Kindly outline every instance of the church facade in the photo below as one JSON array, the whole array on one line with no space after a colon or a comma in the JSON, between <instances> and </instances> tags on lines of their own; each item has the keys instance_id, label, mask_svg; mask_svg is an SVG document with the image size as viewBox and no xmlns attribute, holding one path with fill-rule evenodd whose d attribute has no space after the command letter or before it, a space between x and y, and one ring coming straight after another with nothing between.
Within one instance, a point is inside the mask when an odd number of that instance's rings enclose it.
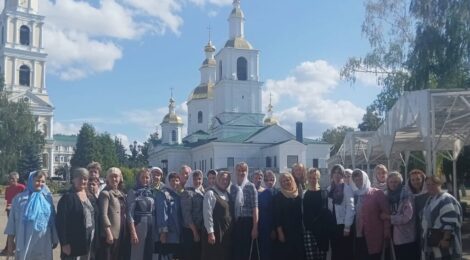
<instances>
[{"instance_id":1,"label":"church facade","mask_svg":"<svg viewBox=\"0 0 470 260\"><path fill-rule=\"evenodd\" d=\"M0 16L1 39L0 50L0 72L2 73L4 81L4 90L8 95L9 100L17 102L25 102L29 104L36 123L36 129L40 131L45 135L46 143L42 156L43 169L48 172L49 176L53 176L54 172L53 127L53 112L54 108L49 98L46 88L46 59L47 55L43 46L43 37L44 17L38 14L39 0L6 0L4 9Z\"/></svg>"},{"instance_id":2,"label":"church facade","mask_svg":"<svg viewBox=\"0 0 470 260\"><path fill-rule=\"evenodd\" d=\"M183 137L183 119L175 113L175 100L170 97L168 113L161 122L161 137L153 142L149 152L149 165L162 167L165 172L177 171L183 163L207 173L208 169L225 169L232 170L239 161L246 161L251 169L271 169L278 172L290 167L295 163L302 163L308 167L327 168L326 162L329 157L330 145L302 137L302 123L297 123L296 136L280 126L278 121L273 115L273 108L270 102L266 116L262 111L262 83L259 76L259 50L255 49L244 36L245 17L238 0L234 0L232 10L229 16L229 38L222 49L218 53L210 40L204 48L205 58L200 68L200 82L190 95L187 101L188 110L187 135Z\"/></svg>"}]
</instances>

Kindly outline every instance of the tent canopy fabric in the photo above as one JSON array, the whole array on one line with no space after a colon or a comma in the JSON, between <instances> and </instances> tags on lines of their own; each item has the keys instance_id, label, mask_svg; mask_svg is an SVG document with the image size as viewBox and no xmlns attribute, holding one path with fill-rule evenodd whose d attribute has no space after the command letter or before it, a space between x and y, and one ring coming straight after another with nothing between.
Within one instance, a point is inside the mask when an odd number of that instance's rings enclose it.
<instances>
[{"instance_id":1,"label":"tent canopy fabric","mask_svg":"<svg viewBox=\"0 0 470 260\"><path fill-rule=\"evenodd\" d=\"M360 165L367 165L384 164L396 169L402 164L407 165L411 151L422 151L425 157L427 174L436 174L436 162L437 154L441 153L455 163L460 152L464 145L470 145L470 91L461 89L451 90L427 90L407 92L399 98L393 107L388 112L383 123L376 132L351 132L347 134L337 154L331 157L328 163L330 167L334 164L339 163L354 168Z\"/></svg>"}]
</instances>

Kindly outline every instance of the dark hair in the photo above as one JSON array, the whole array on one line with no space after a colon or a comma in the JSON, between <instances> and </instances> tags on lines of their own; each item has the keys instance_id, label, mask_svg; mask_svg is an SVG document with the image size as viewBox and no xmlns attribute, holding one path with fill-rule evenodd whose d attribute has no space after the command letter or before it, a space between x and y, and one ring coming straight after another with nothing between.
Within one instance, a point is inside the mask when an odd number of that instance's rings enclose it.
<instances>
[{"instance_id":1,"label":"dark hair","mask_svg":"<svg viewBox=\"0 0 470 260\"><path fill-rule=\"evenodd\" d=\"M216 176L217 175L217 171L212 169L207 172L207 176L211 175L215 175Z\"/></svg>"},{"instance_id":2,"label":"dark hair","mask_svg":"<svg viewBox=\"0 0 470 260\"><path fill-rule=\"evenodd\" d=\"M338 164L337 164L333 166L330 173L332 176L336 171L340 170L339 171L342 177L343 176L344 178L344 167L342 165Z\"/></svg>"},{"instance_id":3,"label":"dark hair","mask_svg":"<svg viewBox=\"0 0 470 260\"><path fill-rule=\"evenodd\" d=\"M172 173L169 173L168 177L168 181L170 181L175 178L176 178L180 179L180 175L179 177L178 173L174 172L170 172Z\"/></svg>"},{"instance_id":4,"label":"dark hair","mask_svg":"<svg viewBox=\"0 0 470 260\"><path fill-rule=\"evenodd\" d=\"M194 170L192 173L193 178L196 177L203 177L203 174L201 170Z\"/></svg>"},{"instance_id":5,"label":"dark hair","mask_svg":"<svg viewBox=\"0 0 470 260\"><path fill-rule=\"evenodd\" d=\"M352 175L353 178L359 176L361 176L362 178L363 173L364 172L360 169L354 169Z\"/></svg>"},{"instance_id":6,"label":"dark hair","mask_svg":"<svg viewBox=\"0 0 470 260\"><path fill-rule=\"evenodd\" d=\"M100 180L99 178L94 176L90 176L88 179L88 183L94 182L98 183L98 185L100 184Z\"/></svg>"}]
</instances>

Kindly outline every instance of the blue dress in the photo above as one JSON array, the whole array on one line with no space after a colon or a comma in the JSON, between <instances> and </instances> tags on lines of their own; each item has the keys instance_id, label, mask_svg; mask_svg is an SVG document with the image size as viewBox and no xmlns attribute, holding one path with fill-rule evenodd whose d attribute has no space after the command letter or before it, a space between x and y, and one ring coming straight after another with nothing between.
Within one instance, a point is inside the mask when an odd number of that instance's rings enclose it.
<instances>
[{"instance_id":1,"label":"blue dress","mask_svg":"<svg viewBox=\"0 0 470 260\"><path fill-rule=\"evenodd\" d=\"M275 231L274 217L274 213L273 206L274 196L278 191L274 188L270 189L267 189L262 192L258 193L259 222L258 224L259 234L258 240L259 244L260 260L269 260L273 259L273 244L275 240L272 239L271 236L272 231Z\"/></svg>"},{"instance_id":2,"label":"blue dress","mask_svg":"<svg viewBox=\"0 0 470 260\"><path fill-rule=\"evenodd\" d=\"M165 187L159 192L155 193L156 213L155 217L157 234L154 235L157 243L155 250L156 253L162 255L175 255L179 250L180 239L182 232L182 215L181 210L180 195L174 191ZM166 244L161 244L159 237L162 232L167 232Z\"/></svg>"},{"instance_id":3,"label":"blue dress","mask_svg":"<svg viewBox=\"0 0 470 260\"><path fill-rule=\"evenodd\" d=\"M34 229L33 222L23 220L30 193L28 190L17 195L13 200L10 215L8 219L7 225L4 233L7 235L11 235L15 236L16 247L15 256L15 260L52 260L53 258L52 247L58 243L58 238L54 222L55 212L51 194L44 195L50 204L51 208L51 213L48 226L45 231L38 231Z\"/></svg>"}]
</instances>

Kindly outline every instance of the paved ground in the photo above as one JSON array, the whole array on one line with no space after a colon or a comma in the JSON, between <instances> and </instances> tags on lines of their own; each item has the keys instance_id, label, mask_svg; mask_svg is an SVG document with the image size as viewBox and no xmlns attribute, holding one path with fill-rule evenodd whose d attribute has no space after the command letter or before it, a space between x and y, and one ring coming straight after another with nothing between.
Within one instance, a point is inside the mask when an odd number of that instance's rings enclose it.
<instances>
[{"instance_id":1,"label":"paved ground","mask_svg":"<svg viewBox=\"0 0 470 260\"><path fill-rule=\"evenodd\" d=\"M462 231L464 258L470 260L470 218L468 217L464 219ZM5 246L6 240L6 236L3 235L3 231L4 231L7 219L6 218L6 214L4 210L5 206L5 201L3 195L1 195L0 198L0 251ZM462 198L463 201L466 202L469 207L467 210L467 214L470 213L470 189L467 192L467 197ZM60 259L60 252L58 246L54 251L54 259ZM0 260L6 259L6 256L0 256ZM55 204L58 200L58 197L54 197Z\"/></svg>"}]
</instances>

